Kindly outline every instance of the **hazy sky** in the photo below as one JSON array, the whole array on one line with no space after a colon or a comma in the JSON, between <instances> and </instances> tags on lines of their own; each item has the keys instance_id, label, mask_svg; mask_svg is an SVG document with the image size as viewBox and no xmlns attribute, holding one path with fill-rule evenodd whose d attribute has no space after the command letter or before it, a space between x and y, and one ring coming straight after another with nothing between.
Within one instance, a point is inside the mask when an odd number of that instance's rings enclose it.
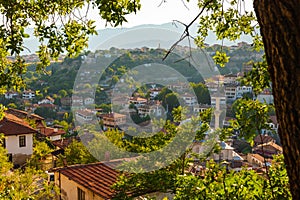
<instances>
[{"instance_id":1,"label":"hazy sky","mask_svg":"<svg viewBox=\"0 0 300 200\"><path fill-rule=\"evenodd\" d=\"M165 2L161 4L162 0L141 0L142 7L140 11L137 12L137 14L131 14L127 16L128 23L124 23L122 27L130 27L143 24L161 24L169 22L173 20L177 20L181 21L185 23L189 23L198 13L199 9L197 5L198 0L192 0L188 3L185 3L187 7L183 4L182 0L165 0ZM95 19L97 23L97 28L105 28L105 23L103 20ZM92 14L94 18L97 17L97 12L95 9Z\"/></svg>"},{"instance_id":2,"label":"hazy sky","mask_svg":"<svg viewBox=\"0 0 300 200\"><path fill-rule=\"evenodd\" d=\"M190 0L190 2L186 2L186 0L165 0L163 4L161 0L141 0L141 6L142 4L141 10L136 13L138 14L131 14L127 16L128 23L124 23L121 27L131 27L143 24L161 24L174 21L172 20L178 20L186 24L190 22L199 12L198 4L198 0ZM93 10L91 13L92 17L96 20L97 29L101 28L105 28L105 22L99 19L99 16L97 16L97 10ZM240 6L248 10L253 10L252 5L252 1L240 1L243 2ZM184 5L183 1L186 3ZM224 2L227 3L227 1Z\"/></svg>"}]
</instances>

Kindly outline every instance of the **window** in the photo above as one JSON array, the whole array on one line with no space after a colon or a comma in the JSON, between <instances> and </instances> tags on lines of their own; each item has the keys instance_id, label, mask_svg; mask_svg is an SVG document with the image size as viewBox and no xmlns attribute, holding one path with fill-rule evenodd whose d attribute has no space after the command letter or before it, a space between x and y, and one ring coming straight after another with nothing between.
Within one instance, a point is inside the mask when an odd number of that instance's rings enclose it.
<instances>
[{"instance_id":1,"label":"window","mask_svg":"<svg viewBox=\"0 0 300 200\"><path fill-rule=\"evenodd\" d=\"M85 192L79 188L77 188L77 195L78 193L77 197L78 195L78 200L85 200Z\"/></svg>"},{"instance_id":2,"label":"window","mask_svg":"<svg viewBox=\"0 0 300 200\"><path fill-rule=\"evenodd\" d=\"M25 147L26 145L26 136L19 136L19 147Z\"/></svg>"},{"instance_id":3,"label":"window","mask_svg":"<svg viewBox=\"0 0 300 200\"><path fill-rule=\"evenodd\" d=\"M54 182L55 181L55 177L54 174L50 174L49 179L50 182Z\"/></svg>"}]
</instances>

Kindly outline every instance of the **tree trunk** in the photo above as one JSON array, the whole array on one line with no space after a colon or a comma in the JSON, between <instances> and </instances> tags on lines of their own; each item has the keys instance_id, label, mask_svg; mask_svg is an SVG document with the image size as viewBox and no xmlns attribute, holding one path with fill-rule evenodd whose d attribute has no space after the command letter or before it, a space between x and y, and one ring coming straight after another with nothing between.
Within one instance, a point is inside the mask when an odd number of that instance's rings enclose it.
<instances>
[{"instance_id":1,"label":"tree trunk","mask_svg":"<svg viewBox=\"0 0 300 200\"><path fill-rule=\"evenodd\" d=\"M283 151L287 168L287 172L289 177L290 187L293 199L298 200L300 199L300 0L254 0L254 7L258 20L260 26L264 44L266 56L269 68L268 69L271 76L274 99L277 117L279 124L279 134L283 148Z\"/></svg>"}]
</instances>

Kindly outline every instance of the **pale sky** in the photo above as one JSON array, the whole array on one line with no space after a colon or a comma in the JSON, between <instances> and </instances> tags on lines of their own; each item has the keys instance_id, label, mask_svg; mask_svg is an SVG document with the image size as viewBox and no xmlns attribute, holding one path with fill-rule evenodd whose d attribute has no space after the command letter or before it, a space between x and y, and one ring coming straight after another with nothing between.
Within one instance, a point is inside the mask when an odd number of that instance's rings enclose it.
<instances>
[{"instance_id":1,"label":"pale sky","mask_svg":"<svg viewBox=\"0 0 300 200\"><path fill-rule=\"evenodd\" d=\"M142 4L141 10L136 13L138 14L131 14L127 16L128 23L124 23L121 27L131 27L144 24L161 24L174 21L172 20L177 20L181 21L185 23L189 23L198 13L199 9L197 5L198 0L190 0L190 2L185 2L188 9L183 4L182 0L165 0L165 3L160 4L162 0L141 0L141 6ZM103 20L95 19L97 15L97 11L95 10L92 15L96 21L97 29L101 28L105 28L105 23Z\"/></svg>"},{"instance_id":2,"label":"pale sky","mask_svg":"<svg viewBox=\"0 0 300 200\"><path fill-rule=\"evenodd\" d=\"M174 20L178 20L186 24L188 24L199 13L199 9L197 4L199 0L190 0L190 3L185 0L164 0L164 3L161 4L162 0L141 0L141 6L142 4L141 10L136 13L138 14L131 14L126 16L128 23L124 23L121 27L131 27L144 24L161 24L171 22ZM99 14L97 17L97 10L91 11L91 15L96 21L97 29L101 29L105 28L105 22L99 18ZM245 6L246 10L253 10L252 1L243 1L243 5L242 4L239 6ZM184 6L183 1L185 2Z\"/></svg>"}]
</instances>

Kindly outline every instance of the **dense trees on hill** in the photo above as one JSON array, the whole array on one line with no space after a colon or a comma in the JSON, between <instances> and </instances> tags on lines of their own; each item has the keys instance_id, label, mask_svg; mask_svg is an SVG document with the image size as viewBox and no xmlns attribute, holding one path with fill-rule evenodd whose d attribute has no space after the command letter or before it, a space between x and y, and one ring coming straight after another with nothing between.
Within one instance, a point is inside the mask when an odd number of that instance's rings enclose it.
<instances>
[{"instance_id":1,"label":"dense trees on hill","mask_svg":"<svg viewBox=\"0 0 300 200\"><path fill-rule=\"evenodd\" d=\"M57 94L61 97L70 96L71 94L69 90L73 89L73 84L79 68L82 63L82 57L79 56L75 58L65 58L62 63L54 63L45 69L49 72L43 75L35 72L35 67L33 66L29 67L24 79L29 88L40 91L45 93L44 96L48 94ZM107 68L100 78L100 81L108 77L112 76L116 79L115 84L122 75L122 71L130 69L141 64L149 62L162 63L162 58L164 54L164 51L152 49L147 52L132 50L112 49L114 50L103 50L103 52L99 50L97 52L102 54L107 53L119 52L124 55L120 57ZM171 66L177 71L183 74L191 82L198 83L203 81L202 77L195 70L195 69L186 62L176 62L179 58L173 55L163 63ZM225 74L239 72L243 69L241 67L244 61L232 61L225 68L219 67L220 73ZM103 100L97 99L103 97L104 93L101 91L96 90L97 93L96 98L96 103L103 103ZM236 57L245 50L242 49L237 49L229 54L232 58ZM255 54L250 51L251 47L247 47L249 54ZM250 57L245 60L250 62ZM68 74L68 76L62 76L62 74ZM125 53L131 52L129 55Z\"/></svg>"}]
</instances>

